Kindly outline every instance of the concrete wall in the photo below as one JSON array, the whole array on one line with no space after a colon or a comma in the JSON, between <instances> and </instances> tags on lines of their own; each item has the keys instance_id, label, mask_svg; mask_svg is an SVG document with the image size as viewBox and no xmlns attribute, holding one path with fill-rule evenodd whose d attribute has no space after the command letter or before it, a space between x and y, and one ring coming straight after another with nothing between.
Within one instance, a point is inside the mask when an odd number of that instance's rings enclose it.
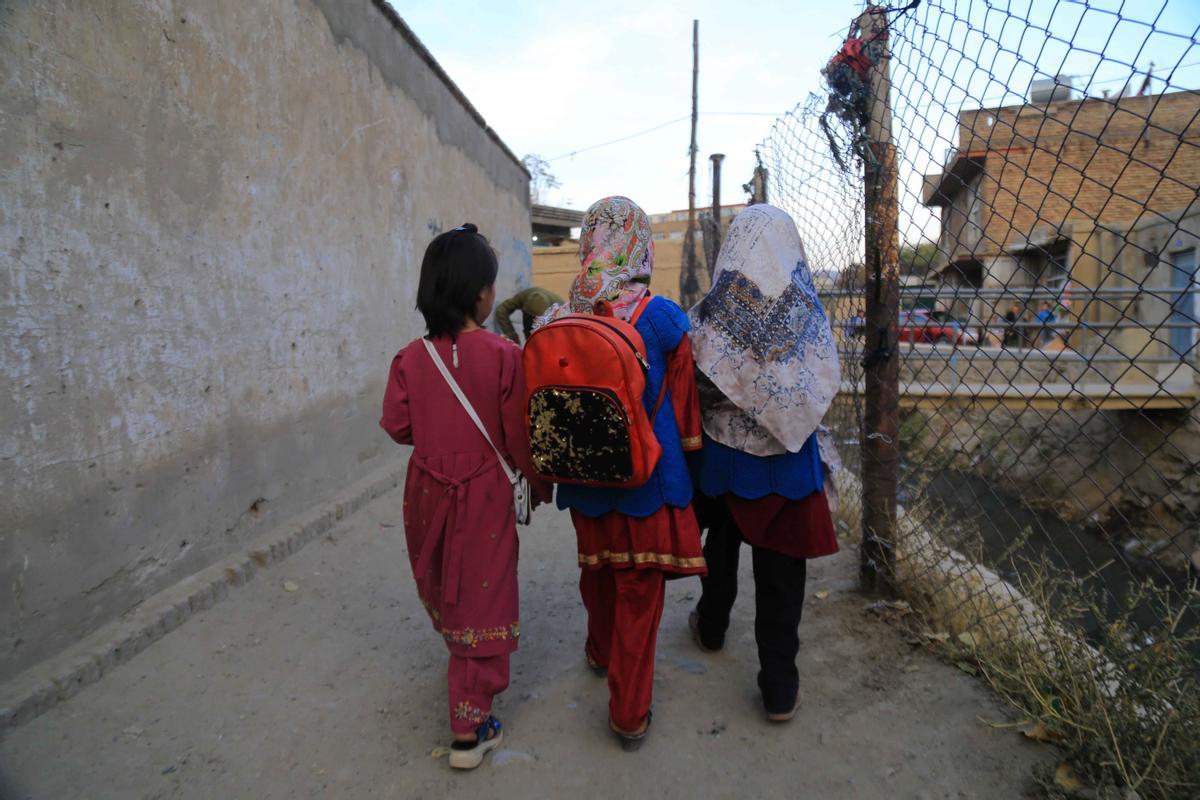
<instances>
[{"instance_id":1,"label":"concrete wall","mask_svg":"<svg viewBox=\"0 0 1200 800\"><path fill-rule=\"evenodd\" d=\"M1105 288L1129 292L1123 296L1103 299L1077 309L1087 322L1134 322L1138 326L1105 332L1103 347L1079 335L1080 345L1098 353L1143 361L1150 358L1178 361L1179 355L1168 346L1172 338L1172 330L1163 323L1181 324L1171 318L1172 302L1177 302L1180 311L1190 316L1195 313L1196 300L1193 295L1178 302L1178 288L1173 285L1172 256L1183 251L1200 249L1200 208L1184 213L1149 216L1134 226L1099 226L1089 235L1087 248L1076 261L1071 273L1082 273L1082 282L1103 280ZM1193 349L1184 360L1193 366L1197 364L1200 353ZM1195 342L1196 332L1192 330L1190 339ZM1100 339L1099 332L1091 338Z\"/></svg>"},{"instance_id":2,"label":"concrete wall","mask_svg":"<svg viewBox=\"0 0 1200 800\"><path fill-rule=\"evenodd\" d=\"M376 426L390 356L422 328L413 306L420 258L432 234L469 219L490 236L501 260L500 296L530 281L528 176L397 19L373 0L282 0L275 2L140 0L18 0L0 5L0 361L6 386L0 407L0 679L11 676L134 606L143 598L227 553L260 529L295 514L358 477L402 456Z\"/></svg>"},{"instance_id":3,"label":"concrete wall","mask_svg":"<svg viewBox=\"0 0 1200 800\"><path fill-rule=\"evenodd\" d=\"M946 468L980 477L1020 496L1029 507L1052 511L1065 521L1094 529L1134 553L1149 555L1174 568L1185 569L1192 554L1200 552L1200 413L1194 409L1105 411L1025 408L975 401L969 398L950 398L931 407L904 408L900 433L902 459L929 475Z\"/></svg>"}]
</instances>

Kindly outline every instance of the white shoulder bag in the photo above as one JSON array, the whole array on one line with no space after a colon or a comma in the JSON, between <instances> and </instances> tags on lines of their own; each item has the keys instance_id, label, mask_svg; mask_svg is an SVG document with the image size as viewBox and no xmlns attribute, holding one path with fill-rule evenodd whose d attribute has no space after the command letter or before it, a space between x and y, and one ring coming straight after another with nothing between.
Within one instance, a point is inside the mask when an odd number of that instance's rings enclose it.
<instances>
[{"instance_id":1,"label":"white shoulder bag","mask_svg":"<svg viewBox=\"0 0 1200 800\"><path fill-rule=\"evenodd\" d=\"M441 374L467 414L494 452L512 486L517 524L528 525L531 515L531 500L527 479L518 471L514 471L494 443L479 417L429 339L422 339L426 350Z\"/></svg>"}]
</instances>

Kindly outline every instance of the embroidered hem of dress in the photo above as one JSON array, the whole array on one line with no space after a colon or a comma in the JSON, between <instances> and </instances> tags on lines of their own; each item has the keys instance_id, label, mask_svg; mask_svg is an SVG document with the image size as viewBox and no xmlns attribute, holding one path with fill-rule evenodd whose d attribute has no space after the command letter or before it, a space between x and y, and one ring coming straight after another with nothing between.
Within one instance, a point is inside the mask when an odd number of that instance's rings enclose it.
<instances>
[{"instance_id":1,"label":"embroidered hem of dress","mask_svg":"<svg viewBox=\"0 0 1200 800\"><path fill-rule=\"evenodd\" d=\"M520 635L519 621L508 625L477 629L470 627L459 629L444 629L440 631L447 644L454 644L474 648L480 643L492 641L517 640Z\"/></svg>"},{"instance_id":2,"label":"embroidered hem of dress","mask_svg":"<svg viewBox=\"0 0 1200 800\"><path fill-rule=\"evenodd\" d=\"M706 569L706 563L704 557L688 558L681 558L669 554L655 553L645 553L613 552L605 550L593 555L579 553L578 558L580 566L595 566L603 564L621 565L630 563L639 564L653 564L676 567L682 569Z\"/></svg>"},{"instance_id":3,"label":"embroidered hem of dress","mask_svg":"<svg viewBox=\"0 0 1200 800\"><path fill-rule=\"evenodd\" d=\"M440 613L430 602L423 597L419 597L421 602L434 623L440 623Z\"/></svg>"},{"instance_id":4,"label":"embroidered hem of dress","mask_svg":"<svg viewBox=\"0 0 1200 800\"><path fill-rule=\"evenodd\" d=\"M464 720L476 725L481 724L487 719L488 714L478 707L466 701L462 701L457 704L454 710L455 719Z\"/></svg>"},{"instance_id":5,"label":"embroidered hem of dress","mask_svg":"<svg viewBox=\"0 0 1200 800\"><path fill-rule=\"evenodd\" d=\"M518 640L520 635L520 622L516 621L506 626L496 626L488 628L478 629L470 627L459 629L441 629L441 615L429 602L421 597L421 602L430 616L435 628L443 637L448 644L455 644L475 648L479 643L493 641Z\"/></svg>"}]
</instances>

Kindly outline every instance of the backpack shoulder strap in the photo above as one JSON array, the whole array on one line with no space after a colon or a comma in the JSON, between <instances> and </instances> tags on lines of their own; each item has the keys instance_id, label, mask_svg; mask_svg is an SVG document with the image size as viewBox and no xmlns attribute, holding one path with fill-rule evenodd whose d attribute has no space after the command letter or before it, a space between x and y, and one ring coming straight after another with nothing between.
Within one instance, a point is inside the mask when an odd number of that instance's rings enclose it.
<instances>
[{"instance_id":1,"label":"backpack shoulder strap","mask_svg":"<svg viewBox=\"0 0 1200 800\"><path fill-rule=\"evenodd\" d=\"M664 373L662 386L654 408L650 416L651 425L653 425L659 411L664 401L667 389L667 377Z\"/></svg>"},{"instance_id":2,"label":"backpack shoulder strap","mask_svg":"<svg viewBox=\"0 0 1200 800\"><path fill-rule=\"evenodd\" d=\"M650 415L650 419L652 426L664 401L667 388L667 376L664 374L661 388L653 410ZM639 303L629 321L630 325L635 325L649 304L654 299L652 295L648 294L639 301Z\"/></svg>"},{"instance_id":3,"label":"backpack shoulder strap","mask_svg":"<svg viewBox=\"0 0 1200 800\"><path fill-rule=\"evenodd\" d=\"M500 463L510 483L517 484L518 477L511 468L493 441L481 420L441 358L432 342L428 338L423 338L422 342L431 359L454 394L462 407L492 449Z\"/></svg>"},{"instance_id":4,"label":"backpack shoulder strap","mask_svg":"<svg viewBox=\"0 0 1200 800\"><path fill-rule=\"evenodd\" d=\"M641 299L633 314L631 316L629 322L631 325L635 325L650 302L654 298L648 294Z\"/></svg>"}]
</instances>

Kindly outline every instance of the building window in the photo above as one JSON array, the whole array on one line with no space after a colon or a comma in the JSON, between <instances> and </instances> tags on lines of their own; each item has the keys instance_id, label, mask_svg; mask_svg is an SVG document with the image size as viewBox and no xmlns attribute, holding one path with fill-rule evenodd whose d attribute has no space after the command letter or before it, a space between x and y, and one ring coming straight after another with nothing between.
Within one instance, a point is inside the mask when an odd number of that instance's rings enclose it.
<instances>
[{"instance_id":1,"label":"building window","mask_svg":"<svg viewBox=\"0 0 1200 800\"><path fill-rule=\"evenodd\" d=\"M980 195L980 179L974 180L969 188L970 194L968 218L970 224L975 227L975 235L978 236L982 234L983 224L982 226L983 206Z\"/></svg>"},{"instance_id":2,"label":"building window","mask_svg":"<svg viewBox=\"0 0 1200 800\"><path fill-rule=\"evenodd\" d=\"M1195 248L1171 253L1171 275L1170 284L1171 306L1168 317L1167 338L1171 351L1182 359L1190 358L1194 353L1194 349L1197 338L1197 327L1200 322L1200 316L1197 312L1197 265Z\"/></svg>"},{"instance_id":3,"label":"building window","mask_svg":"<svg viewBox=\"0 0 1200 800\"><path fill-rule=\"evenodd\" d=\"M1018 263L1026 278L1022 285L1032 285L1061 290L1069 278L1071 240L1059 239L1045 245L1032 246L1018 255Z\"/></svg>"}]
</instances>

